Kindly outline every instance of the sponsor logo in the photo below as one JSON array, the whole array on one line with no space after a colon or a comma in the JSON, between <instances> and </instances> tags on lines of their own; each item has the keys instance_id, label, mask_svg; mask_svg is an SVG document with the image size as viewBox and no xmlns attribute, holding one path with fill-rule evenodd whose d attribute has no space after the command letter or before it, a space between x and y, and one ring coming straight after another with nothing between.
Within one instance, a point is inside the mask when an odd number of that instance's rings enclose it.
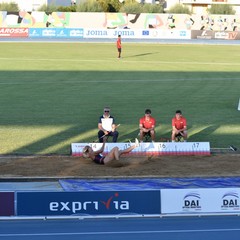
<instances>
[{"instance_id":1,"label":"sponsor logo","mask_svg":"<svg viewBox=\"0 0 240 240\"><path fill-rule=\"evenodd\" d=\"M239 202L239 196L237 192L228 192L222 196L222 204L221 209L224 210L238 210L240 209Z\"/></svg>"},{"instance_id":2,"label":"sponsor logo","mask_svg":"<svg viewBox=\"0 0 240 240\"><path fill-rule=\"evenodd\" d=\"M20 28L1 28L0 31L1 34L13 34L17 33L21 34L24 33L28 33L28 29Z\"/></svg>"},{"instance_id":3,"label":"sponsor logo","mask_svg":"<svg viewBox=\"0 0 240 240\"><path fill-rule=\"evenodd\" d=\"M237 37L238 33L236 32L216 32L215 34L215 38L220 39L233 40L237 39Z\"/></svg>"},{"instance_id":4,"label":"sponsor logo","mask_svg":"<svg viewBox=\"0 0 240 240\"><path fill-rule=\"evenodd\" d=\"M179 34L181 36L186 36L187 35L186 31L180 31Z\"/></svg>"},{"instance_id":5,"label":"sponsor logo","mask_svg":"<svg viewBox=\"0 0 240 240\"><path fill-rule=\"evenodd\" d=\"M196 39L211 39L212 38L211 33L209 33L206 31L202 31L201 35L196 37L198 38Z\"/></svg>"},{"instance_id":6,"label":"sponsor logo","mask_svg":"<svg viewBox=\"0 0 240 240\"><path fill-rule=\"evenodd\" d=\"M108 32L105 30L88 30L86 34L86 36L108 36Z\"/></svg>"},{"instance_id":7,"label":"sponsor logo","mask_svg":"<svg viewBox=\"0 0 240 240\"><path fill-rule=\"evenodd\" d=\"M228 39L228 33L226 32L216 32L215 34L215 38L218 39Z\"/></svg>"},{"instance_id":8,"label":"sponsor logo","mask_svg":"<svg viewBox=\"0 0 240 240\"><path fill-rule=\"evenodd\" d=\"M90 201L83 201L63 202L50 202L49 205L49 210L53 212L60 212L65 211L73 213L77 213L80 211L82 212L92 210L98 211L102 209L109 210L129 210L130 206L130 205L129 201L121 201L117 199L119 197L119 193L115 193L114 195L109 197L109 198L104 200Z\"/></svg>"},{"instance_id":9,"label":"sponsor logo","mask_svg":"<svg viewBox=\"0 0 240 240\"><path fill-rule=\"evenodd\" d=\"M83 29L77 29L79 30L75 29L74 30L70 30L70 37L83 37Z\"/></svg>"},{"instance_id":10,"label":"sponsor logo","mask_svg":"<svg viewBox=\"0 0 240 240\"><path fill-rule=\"evenodd\" d=\"M115 30L114 32L107 30L89 30L86 32L86 36L91 36L108 37L109 35L116 36L120 35L123 36L135 36L134 31L128 30Z\"/></svg>"},{"instance_id":11,"label":"sponsor logo","mask_svg":"<svg viewBox=\"0 0 240 240\"><path fill-rule=\"evenodd\" d=\"M192 211L192 210L196 211L200 211L202 208L200 204L201 198L199 193L195 192L191 192L187 194L186 194L183 199L183 208L182 206L183 211Z\"/></svg>"},{"instance_id":12,"label":"sponsor logo","mask_svg":"<svg viewBox=\"0 0 240 240\"><path fill-rule=\"evenodd\" d=\"M229 40L233 40L237 39L237 37L238 33L236 32L229 32L228 34L228 38Z\"/></svg>"},{"instance_id":13,"label":"sponsor logo","mask_svg":"<svg viewBox=\"0 0 240 240\"><path fill-rule=\"evenodd\" d=\"M45 36L50 36L48 37L52 36L56 36L56 30L50 29L46 29L42 31L42 35Z\"/></svg>"},{"instance_id":14,"label":"sponsor logo","mask_svg":"<svg viewBox=\"0 0 240 240\"><path fill-rule=\"evenodd\" d=\"M119 30L114 32L114 36L119 36L117 35L126 36L135 36L135 35L134 31L128 30Z\"/></svg>"},{"instance_id":15,"label":"sponsor logo","mask_svg":"<svg viewBox=\"0 0 240 240\"><path fill-rule=\"evenodd\" d=\"M39 32L37 30L33 30L30 34L32 35L30 36L40 36Z\"/></svg>"},{"instance_id":16,"label":"sponsor logo","mask_svg":"<svg viewBox=\"0 0 240 240\"><path fill-rule=\"evenodd\" d=\"M65 30L61 30L57 32L57 36L59 37L63 37L67 36L67 34Z\"/></svg>"},{"instance_id":17,"label":"sponsor logo","mask_svg":"<svg viewBox=\"0 0 240 240\"><path fill-rule=\"evenodd\" d=\"M142 33L143 36L149 36L149 31L147 30L143 30Z\"/></svg>"},{"instance_id":18,"label":"sponsor logo","mask_svg":"<svg viewBox=\"0 0 240 240\"><path fill-rule=\"evenodd\" d=\"M29 32L27 28L0 28L0 36L5 37L27 37Z\"/></svg>"}]
</instances>

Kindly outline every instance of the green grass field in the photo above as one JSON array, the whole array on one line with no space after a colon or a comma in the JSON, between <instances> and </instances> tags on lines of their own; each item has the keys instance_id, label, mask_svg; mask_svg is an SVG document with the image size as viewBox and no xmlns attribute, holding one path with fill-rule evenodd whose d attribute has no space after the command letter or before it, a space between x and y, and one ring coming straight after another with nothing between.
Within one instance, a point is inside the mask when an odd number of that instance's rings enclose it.
<instances>
[{"instance_id":1,"label":"green grass field","mask_svg":"<svg viewBox=\"0 0 240 240\"><path fill-rule=\"evenodd\" d=\"M118 61L115 44L101 43L0 43L0 154L49 154L53 153L64 154L69 153L71 143L92 141L97 139L97 122L104 106L111 106L112 114L121 125L119 129L120 134L119 143L136 137L138 131L138 122L147 107L152 109L152 114L157 120L157 139L170 137L171 127L171 119L177 109L181 109L188 122L189 141L209 141L212 147L227 147L231 145L240 146L240 113L237 109L240 96L240 46L208 45L174 45L152 44L136 44L123 42L123 58Z\"/></svg>"}]
</instances>

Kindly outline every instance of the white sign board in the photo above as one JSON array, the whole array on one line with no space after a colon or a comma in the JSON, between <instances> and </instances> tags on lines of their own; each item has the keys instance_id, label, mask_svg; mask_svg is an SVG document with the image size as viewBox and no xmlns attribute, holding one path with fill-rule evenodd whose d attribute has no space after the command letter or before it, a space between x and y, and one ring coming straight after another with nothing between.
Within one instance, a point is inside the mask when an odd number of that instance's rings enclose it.
<instances>
[{"instance_id":1,"label":"white sign board","mask_svg":"<svg viewBox=\"0 0 240 240\"><path fill-rule=\"evenodd\" d=\"M107 29L101 28L97 29L97 28L92 29L88 28L84 28L84 38L112 38L116 39L120 34L123 40L127 38L136 39L134 38L147 39L191 39L191 31L189 30L176 30L176 29L169 31L171 30L165 29L166 30L160 29L111 29Z\"/></svg>"},{"instance_id":2,"label":"white sign board","mask_svg":"<svg viewBox=\"0 0 240 240\"><path fill-rule=\"evenodd\" d=\"M134 149L131 153L128 154L132 155L210 155L210 143L208 142L153 142L143 142L145 143L140 143L139 147ZM71 151L73 156L80 156L82 155L82 151L85 146L88 145L92 147L94 151L100 149L102 145L102 143L72 143L71 146ZM104 153L106 153L110 152L113 147L118 147L121 151L121 149L125 149L134 143L106 143L104 151Z\"/></svg>"},{"instance_id":3,"label":"white sign board","mask_svg":"<svg viewBox=\"0 0 240 240\"><path fill-rule=\"evenodd\" d=\"M240 212L240 188L208 188L204 189L161 189L161 214L178 214L189 213L193 214L204 213L217 213L236 212Z\"/></svg>"}]
</instances>

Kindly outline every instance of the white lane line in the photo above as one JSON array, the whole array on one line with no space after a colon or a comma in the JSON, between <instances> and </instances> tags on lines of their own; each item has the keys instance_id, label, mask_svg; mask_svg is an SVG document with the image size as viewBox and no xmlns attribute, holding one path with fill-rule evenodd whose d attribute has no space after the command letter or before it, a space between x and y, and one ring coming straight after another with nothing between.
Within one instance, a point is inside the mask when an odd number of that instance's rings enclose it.
<instances>
[{"instance_id":1,"label":"white lane line","mask_svg":"<svg viewBox=\"0 0 240 240\"><path fill-rule=\"evenodd\" d=\"M146 82L146 83L153 82L168 82L187 81L193 81L191 82L198 81L229 81L231 80L236 81L240 81L240 78L205 78L197 79L199 78L193 79L183 79L180 78L176 79L152 79L148 80L144 79L131 79L125 80L121 79L117 80L111 80L113 79L105 80L59 80L53 79L49 81L34 81L34 79L31 81L25 81L11 82L11 80L7 80L6 82L0 82L0 85L23 85L28 84L26 85L33 84L57 84L76 83L102 83L127 83Z\"/></svg>"},{"instance_id":2,"label":"white lane line","mask_svg":"<svg viewBox=\"0 0 240 240\"><path fill-rule=\"evenodd\" d=\"M240 65L240 62L233 63L231 62L204 62L184 61L149 61L143 60L145 61L132 60L128 60L125 58L123 58L122 61L126 63L140 63L138 62L144 63L157 64L175 64L194 65L228 65L233 66L231 65L238 66ZM2 57L0 60L9 61L22 61L20 62L27 61L43 61L47 62L51 61L58 62L60 61L65 62L113 62L111 61L116 60L115 58L96 60L98 59L70 59L50 58L6 58Z\"/></svg>"},{"instance_id":3,"label":"white lane line","mask_svg":"<svg viewBox=\"0 0 240 240\"><path fill-rule=\"evenodd\" d=\"M0 234L0 237L15 237L20 236L18 237L25 236L62 236L81 235L106 235L106 234L110 235L114 235L125 234L123 235L130 234L143 234L170 233L188 233L207 232L233 232L240 231L240 229L238 228L236 229L207 229L183 230L169 230L149 231L121 231L99 232L86 232L66 233L67 232L59 233L19 233L11 234L12 233L6 234Z\"/></svg>"}]
</instances>

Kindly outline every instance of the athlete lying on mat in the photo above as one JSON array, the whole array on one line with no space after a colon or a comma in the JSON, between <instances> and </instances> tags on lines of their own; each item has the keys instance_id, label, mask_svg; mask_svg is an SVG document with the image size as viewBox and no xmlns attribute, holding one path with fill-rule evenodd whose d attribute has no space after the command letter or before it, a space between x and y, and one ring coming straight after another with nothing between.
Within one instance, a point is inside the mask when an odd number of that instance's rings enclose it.
<instances>
[{"instance_id":1,"label":"athlete lying on mat","mask_svg":"<svg viewBox=\"0 0 240 240\"><path fill-rule=\"evenodd\" d=\"M107 138L105 138L102 146L99 150L95 151L89 146L85 146L83 149L83 157L92 159L95 163L100 164L105 164L113 160L119 160L121 155L127 153L131 152L134 149L138 147L139 147L139 143L138 139L135 139L135 145L131 146L128 148L120 151L118 147L114 147L106 156L101 155L101 154L104 150L105 144Z\"/></svg>"}]
</instances>

